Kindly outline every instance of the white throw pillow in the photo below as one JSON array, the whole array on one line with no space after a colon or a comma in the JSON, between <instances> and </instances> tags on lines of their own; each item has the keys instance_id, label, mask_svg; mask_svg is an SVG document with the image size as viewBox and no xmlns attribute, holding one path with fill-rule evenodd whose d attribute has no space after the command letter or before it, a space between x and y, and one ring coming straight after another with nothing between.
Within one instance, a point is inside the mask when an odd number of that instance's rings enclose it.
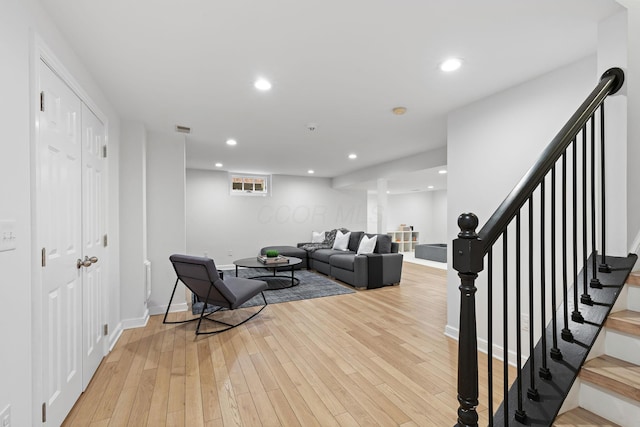
<instances>
[{"instance_id":1,"label":"white throw pillow","mask_svg":"<svg viewBox=\"0 0 640 427\"><path fill-rule=\"evenodd\" d=\"M313 231L312 234L312 238L311 243L323 243L325 239L325 232L317 232Z\"/></svg>"},{"instance_id":2,"label":"white throw pillow","mask_svg":"<svg viewBox=\"0 0 640 427\"><path fill-rule=\"evenodd\" d=\"M352 232L343 233L339 230L338 229L334 242L333 249L337 250L346 251L348 250L348 246L351 233Z\"/></svg>"},{"instance_id":3,"label":"white throw pillow","mask_svg":"<svg viewBox=\"0 0 640 427\"><path fill-rule=\"evenodd\" d=\"M357 252L358 255L363 254L368 254L373 253L376 245L377 240L377 236L374 236L370 238L365 235L364 234L359 244L359 246Z\"/></svg>"}]
</instances>

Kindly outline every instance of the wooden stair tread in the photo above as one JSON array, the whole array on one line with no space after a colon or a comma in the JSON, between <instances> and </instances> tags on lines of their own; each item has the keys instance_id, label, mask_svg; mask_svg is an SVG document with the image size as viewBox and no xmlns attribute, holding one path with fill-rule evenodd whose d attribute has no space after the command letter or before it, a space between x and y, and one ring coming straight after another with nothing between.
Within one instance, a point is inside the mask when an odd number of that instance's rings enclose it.
<instances>
[{"instance_id":1,"label":"wooden stair tread","mask_svg":"<svg viewBox=\"0 0 640 427\"><path fill-rule=\"evenodd\" d=\"M591 360L584 365L580 373L580 378L634 400L640 402L640 366L609 356L605 355Z\"/></svg>"},{"instance_id":2,"label":"wooden stair tread","mask_svg":"<svg viewBox=\"0 0 640 427\"><path fill-rule=\"evenodd\" d=\"M621 311L610 314L605 325L606 327L626 333L640 336L640 312L628 310Z\"/></svg>"},{"instance_id":3,"label":"wooden stair tread","mask_svg":"<svg viewBox=\"0 0 640 427\"><path fill-rule=\"evenodd\" d=\"M627 284L636 286L640 286L640 271L634 271L630 273L628 278L626 282Z\"/></svg>"},{"instance_id":4,"label":"wooden stair tread","mask_svg":"<svg viewBox=\"0 0 640 427\"><path fill-rule=\"evenodd\" d=\"M593 413L582 408L576 408L559 416L553 423L553 427L620 427L619 425L609 421Z\"/></svg>"}]
</instances>

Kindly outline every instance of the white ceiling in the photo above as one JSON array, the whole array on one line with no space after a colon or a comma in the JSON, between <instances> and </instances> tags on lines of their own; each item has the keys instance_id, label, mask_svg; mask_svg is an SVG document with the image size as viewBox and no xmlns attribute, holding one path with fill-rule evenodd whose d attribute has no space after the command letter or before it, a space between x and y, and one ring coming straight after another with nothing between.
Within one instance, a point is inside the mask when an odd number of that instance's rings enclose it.
<instances>
[{"instance_id":1,"label":"white ceiling","mask_svg":"<svg viewBox=\"0 0 640 427\"><path fill-rule=\"evenodd\" d=\"M124 120L140 121L153 131L172 132L176 124L193 128L187 139L187 167L214 169L214 162L223 162L225 171L306 175L309 168L315 170L315 176L332 177L446 145L446 114L454 109L596 52L597 23L620 8L613 0L246 0L40 0ZM437 69L439 61L452 55L464 58L463 68L454 74L444 74ZM252 87L257 76L271 80L273 90L262 93ZM391 108L402 105L409 111L403 116L392 115ZM225 146L225 139L233 137L239 142L235 147ZM317 123L316 131L308 131L307 123ZM355 161L346 157L352 152L359 156Z\"/></svg>"}]
</instances>

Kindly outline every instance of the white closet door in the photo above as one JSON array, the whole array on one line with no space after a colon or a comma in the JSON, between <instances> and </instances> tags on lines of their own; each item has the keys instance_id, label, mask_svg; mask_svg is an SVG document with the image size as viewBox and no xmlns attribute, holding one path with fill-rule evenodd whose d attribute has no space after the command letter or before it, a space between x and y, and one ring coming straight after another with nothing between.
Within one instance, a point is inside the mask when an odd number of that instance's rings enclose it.
<instances>
[{"instance_id":1,"label":"white closet door","mask_svg":"<svg viewBox=\"0 0 640 427\"><path fill-rule=\"evenodd\" d=\"M38 119L37 165L38 169L37 194L38 242L43 249L42 288L42 328L43 392L49 425L60 425L82 392L82 271L77 268L77 260L82 257L81 223L82 219L81 192L81 101L51 70L47 65L40 62L40 89L43 95L43 107Z\"/></svg>"}]
</instances>

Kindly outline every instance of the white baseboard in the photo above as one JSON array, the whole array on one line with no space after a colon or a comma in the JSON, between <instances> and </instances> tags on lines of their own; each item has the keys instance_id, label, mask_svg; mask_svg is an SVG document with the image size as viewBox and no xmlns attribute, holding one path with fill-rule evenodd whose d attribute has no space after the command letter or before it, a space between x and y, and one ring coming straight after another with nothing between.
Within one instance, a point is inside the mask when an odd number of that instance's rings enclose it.
<instances>
[{"instance_id":1,"label":"white baseboard","mask_svg":"<svg viewBox=\"0 0 640 427\"><path fill-rule=\"evenodd\" d=\"M146 326L147 323L149 319L149 310L147 309L141 318L127 319L126 319L121 322L122 328L123 330L142 327Z\"/></svg>"},{"instance_id":2,"label":"white baseboard","mask_svg":"<svg viewBox=\"0 0 640 427\"><path fill-rule=\"evenodd\" d=\"M459 336L459 329L453 327L449 325L446 325L445 330L445 336L449 337L457 341ZM503 358L504 350L502 346L495 344L492 347L492 354L495 359L502 361L504 360ZM477 342L478 346L478 350L488 355L488 344L487 340L478 338ZM509 350L508 353L508 363L513 366L516 366L517 354L515 351ZM529 356L526 354L521 357L521 367L525 364Z\"/></svg>"},{"instance_id":3,"label":"white baseboard","mask_svg":"<svg viewBox=\"0 0 640 427\"><path fill-rule=\"evenodd\" d=\"M121 321L110 334L109 337L109 343L108 341L109 346L108 351L111 352L122 334L123 330L122 323Z\"/></svg>"},{"instance_id":4,"label":"white baseboard","mask_svg":"<svg viewBox=\"0 0 640 427\"><path fill-rule=\"evenodd\" d=\"M161 306L155 306L149 307L148 312L151 315L155 315L164 314L168 308L165 304ZM180 312L188 310L188 305L185 301L184 303L172 304L171 308L169 312L173 313L174 312Z\"/></svg>"}]
</instances>

